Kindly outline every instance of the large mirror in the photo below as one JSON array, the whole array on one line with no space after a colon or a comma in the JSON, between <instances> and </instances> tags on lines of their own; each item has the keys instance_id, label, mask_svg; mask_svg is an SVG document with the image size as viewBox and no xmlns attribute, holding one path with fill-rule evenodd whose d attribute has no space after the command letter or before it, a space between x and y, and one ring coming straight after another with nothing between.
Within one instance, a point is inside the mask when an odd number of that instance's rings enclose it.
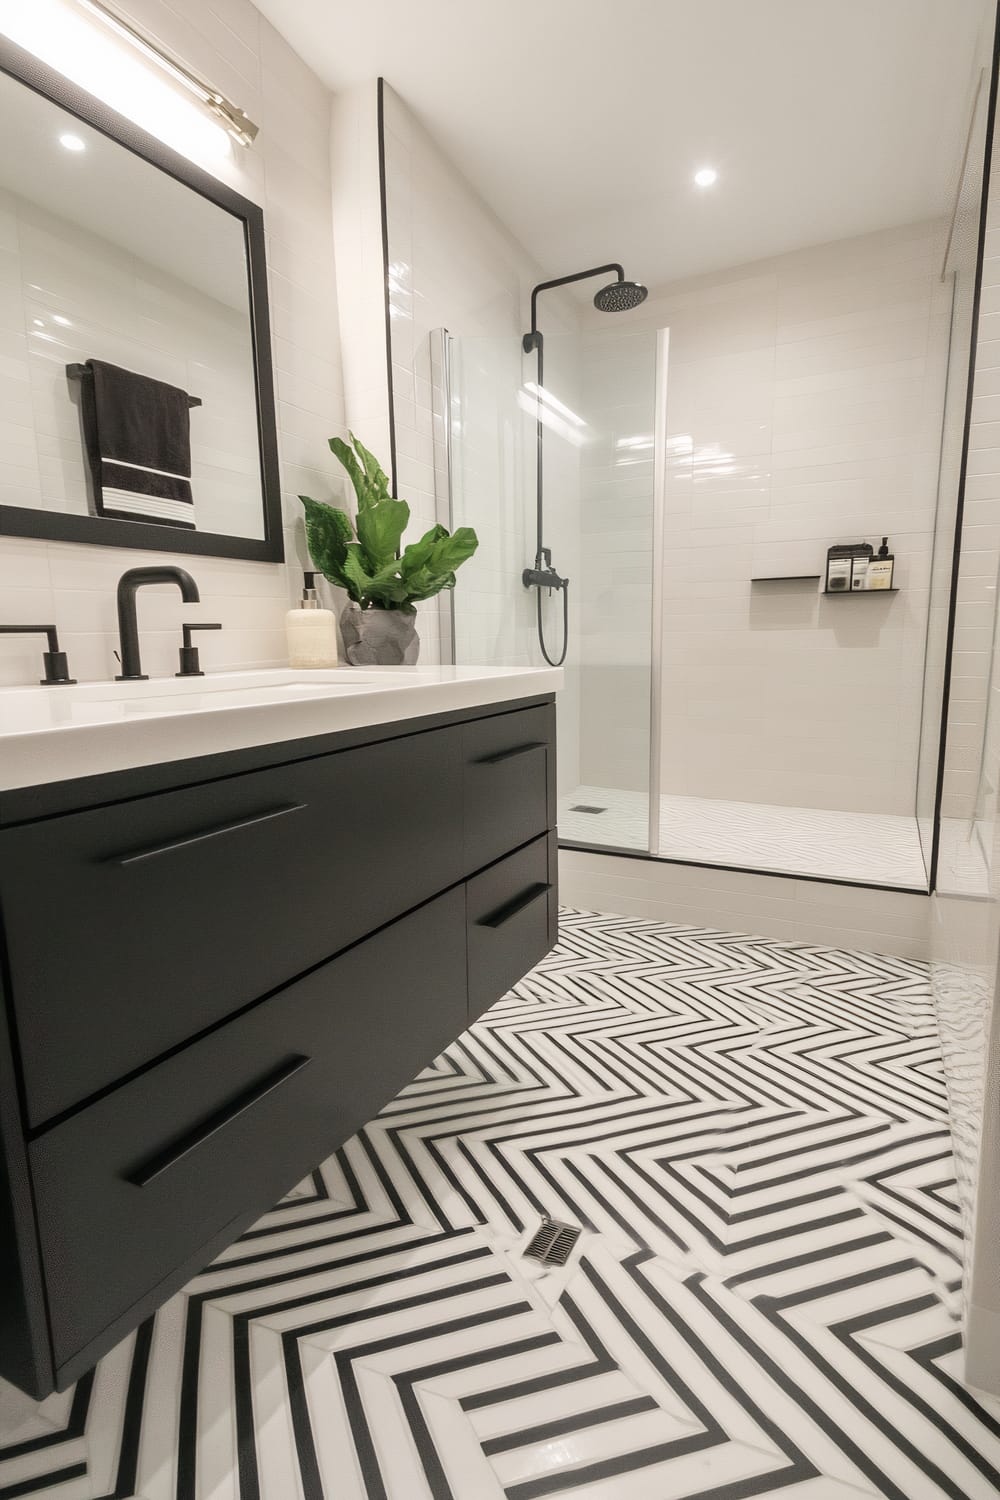
<instances>
[{"instance_id":1,"label":"large mirror","mask_svg":"<svg viewBox=\"0 0 1000 1500\"><path fill-rule=\"evenodd\" d=\"M0 363L5 441L0 469L0 533L280 562L282 546L261 211L6 41L0 44L0 133L15 146L0 161Z\"/></svg>"}]
</instances>

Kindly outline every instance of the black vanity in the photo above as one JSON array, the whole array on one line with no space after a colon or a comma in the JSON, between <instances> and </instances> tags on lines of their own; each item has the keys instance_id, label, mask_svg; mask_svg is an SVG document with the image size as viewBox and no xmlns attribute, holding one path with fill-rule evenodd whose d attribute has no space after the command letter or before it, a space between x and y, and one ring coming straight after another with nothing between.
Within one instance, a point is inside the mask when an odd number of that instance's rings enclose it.
<instances>
[{"instance_id":1,"label":"black vanity","mask_svg":"<svg viewBox=\"0 0 1000 1500\"><path fill-rule=\"evenodd\" d=\"M542 695L0 792L0 908L4 937L4 1014L0 1039L0 1324L0 1374L37 1397L67 1386L371 1117L550 948L556 939L554 700Z\"/></svg>"}]
</instances>

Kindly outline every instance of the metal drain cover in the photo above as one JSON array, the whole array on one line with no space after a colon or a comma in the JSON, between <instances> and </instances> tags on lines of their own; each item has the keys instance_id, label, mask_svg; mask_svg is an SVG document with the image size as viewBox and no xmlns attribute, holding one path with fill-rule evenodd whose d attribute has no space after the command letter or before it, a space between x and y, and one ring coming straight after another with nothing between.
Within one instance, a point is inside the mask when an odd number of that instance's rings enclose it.
<instances>
[{"instance_id":1,"label":"metal drain cover","mask_svg":"<svg viewBox=\"0 0 1000 1500\"><path fill-rule=\"evenodd\" d=\"M597 814L602 813L608 809L603 807L581 804L570 807L570 811L574 812L590 814Z\"/></svg>"},{"instance_id":2,"label":"metal drain cover","mask_svg":"<svg viewBox=\"0 0 1000 1500\"><path fill-rule=\"evenodd\" d=\"M534 1235L524 1251L524 1257L535 1259L545 1265L561 1266L565 1265L582 1231L579 1227L546 1218Z\"/></svg>"}]
</instances>

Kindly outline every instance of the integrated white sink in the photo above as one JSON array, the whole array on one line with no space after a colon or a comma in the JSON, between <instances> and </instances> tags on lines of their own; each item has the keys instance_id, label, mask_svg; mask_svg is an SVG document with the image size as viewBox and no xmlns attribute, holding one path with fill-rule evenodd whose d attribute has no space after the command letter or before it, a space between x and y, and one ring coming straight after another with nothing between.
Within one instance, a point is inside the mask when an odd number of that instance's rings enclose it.
<instances>
[{"instance_id":1,"label":"integrated white sink","mask_svg":"<svg viewBox=\"0 0 1000 1500\"><path fill-rule=\"evenodd\" d=\"M286 669L217 673L202 677L0 689L0 791L378 724L551 692L563 684L559 669L418 666L414 667L299 671Z\"/></svg>"},{"instance_id":2,"label":"integrated white sink","mask_svg":"<svg viewBox=\"0 0 1000 1500\"><path fill-rule=\"evenodd\" d=\"M228 673L187 678L171 678L4 690L0 695L0 736L21 731L64 728L78 725L111 723L137 717L188 714L287 702L297 697L332 697L369 690L376 684L386 687L391 678L346 668L305 674L288 670Z\"/></svg>"}]
</instances>

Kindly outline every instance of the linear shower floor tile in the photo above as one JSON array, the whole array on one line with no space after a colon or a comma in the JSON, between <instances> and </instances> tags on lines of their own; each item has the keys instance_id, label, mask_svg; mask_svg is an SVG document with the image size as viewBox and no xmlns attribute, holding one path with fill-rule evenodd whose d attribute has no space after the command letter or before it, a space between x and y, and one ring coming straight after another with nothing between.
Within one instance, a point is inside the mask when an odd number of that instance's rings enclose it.
<instances>
[{"instance_id":1,"label":"linear shower floor tile","mask_svg":"<svg viewBox=\"0 0 1000 1500\"><path fill-rule=\"evenodd\" d=\"M661 796L659 857L669 859L925 890L926 877L916 818L907 816L845 812L665 794ZM559 835L565 840L640 850L647 848L649 802L645 793L583 784L559 800Z\"/></svg>"},{"instance_id":2,"label":"linear shower floor tile","mask_svg":"<svg viewBox=\"0 0 1000 1500\"><path fill-rule=\"evenodd\" d=\"M941 1053L926 966L913 961L589 913L563 912L559 947L384 1110L75 1387L39 1405L0 1389L0 1497L63 1500L698 1500L774 1495L809 1500L995 1500L1000 1490L1000 1405L961 1384L961 1235ZM522 1255L543 1214L583 1228L567 1265L546 1269Z\"/></svg>"}]
</instances>

